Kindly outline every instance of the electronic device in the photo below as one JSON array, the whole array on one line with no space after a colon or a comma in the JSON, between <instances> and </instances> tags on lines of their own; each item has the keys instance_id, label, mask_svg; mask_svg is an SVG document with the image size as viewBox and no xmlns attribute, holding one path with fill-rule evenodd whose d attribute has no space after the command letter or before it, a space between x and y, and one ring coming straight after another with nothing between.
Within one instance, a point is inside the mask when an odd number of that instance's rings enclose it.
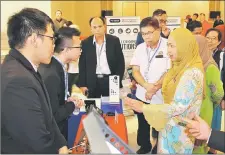
<instances>
[{"instance_id":1,"label":"electronic device","mask_svg":"<svg viewBox=\"0 0 225 155\"><path fill-rule=\"evenodd\" d=\"M136 81L135 80L134 78L133 75L133 71L131 67L127 69L127 72L131 81L134 81L132 80Z\"/></svg>"},{"instance_id":2,"label":"electronic device","mask_svg":"<svg viewBox=\"0 0 225 155\"><path fill-rule=\"evenodd\" d=\"M217 18L217 16L220 16L220 11L210 11L210 18L213 19Z\"/></svg>"},{"instance_id":3,"label":"electronic device","mask_svg":"<svg viewBox=\"0 0 225 155\"><path fill-rule=\"evenodd\" d=\"M113 76L109 76L109 100L110 104L119 104L120 100L119 95L119 90L120 86L119 81L120 81L119 76L115 75L111 75Z\"/></svg>"}]
</instances>

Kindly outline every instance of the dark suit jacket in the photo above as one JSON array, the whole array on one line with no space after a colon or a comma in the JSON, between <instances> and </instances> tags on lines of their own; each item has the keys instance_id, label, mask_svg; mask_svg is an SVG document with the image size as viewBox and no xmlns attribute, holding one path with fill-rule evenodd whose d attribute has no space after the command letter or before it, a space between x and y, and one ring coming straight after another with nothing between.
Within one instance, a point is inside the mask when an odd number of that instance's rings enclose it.
<instances>
[{"instance_id":1,"label":"dark suit jacket","mask_svg":"<svg viewBox=\"0 0 225 155\"><path fill-rule=\"evenodd\" d=\"M219 68L220 68L220 55L222 51L219 49L218 49L213 56L213 57Z\"/></svg>"},{"instance_id":2,"label":"dark suit jacket","mask_svg":"<svg viewBox=\"0 0 225 155\"><path fill-rule=\"evenodd\" d=\"M18 154L29 153L31 154L36 153L40 154L49 153L53 154L58 153L58 149L62 147L67 145L66 141L62 134L61 134L53 116L49 98L47 91L43 82L40 75L35 71L30 63L21 53L16 50L10 50L9 55L7 55L2 65L1 70L1 108L1 132L2 136L1 137L2 153Z\"/></svg>"},{"instance_id":3,"label":"dark suit jacket","mask_svg":"<svg viewBox=\"0 0 225 155\"><path fill-rule=\"evenodd\" d=\"M96 86L96 69L97 65L96 48L94 44L93 43L93 35L85 39L82 43L82 52L79 61L79 86L82 87L95 88ZM107 34L105 34L106 42L106 55L110 70L112 75L119 75L120 77L120 86L122 89L122 79L124 74L125 68L125 63L123 54L119 38L118 37Z\"/></svg>"},{"instance_id":4,"label":"dark suit jacket","mask_svg":"<svg viewBox=\"0 0 225 155\"><path fill-rule=\"evenodd\" d=\"M208 144L208 146L212 148L220 151L225 153L225 132L221 131L212 130L212 131Z\"/></svg>"},{"instance_id":5,"label":"dark suit jacket","mask_svg":"<svg viewBox=\"0 0 225 155\"><path fill-rule=\"evenodd\" d=\"M53 114L58 125L65 138L67 138L68 123L67 122L68 117L71 115L75 108L74 103L72 102L65 102L65 82L64 71L62 66L53 56L50 63L51 64L46 65L42 64L39 66L38 70L40 73L46 86L47 90L49 94L52 110Z\"/></svg>"}]
</instances>

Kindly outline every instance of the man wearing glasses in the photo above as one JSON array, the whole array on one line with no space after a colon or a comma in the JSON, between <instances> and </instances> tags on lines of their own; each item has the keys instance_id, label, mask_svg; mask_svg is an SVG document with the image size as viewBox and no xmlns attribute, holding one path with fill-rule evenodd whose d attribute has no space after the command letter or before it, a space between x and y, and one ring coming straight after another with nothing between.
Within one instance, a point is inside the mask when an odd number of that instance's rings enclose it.
<instances>
[{"instance_id":1,"label":"man wearing glasses","mask_svg":"<svg viewBox=\"0 0 225 155\"><path fill-rule=\"evenodd\" d=\"M161 29L161 34L160 32L161 37L165 38L167 39L170 33L170 32L169 28L166 27L167 21L167 15L166 11L161 9L158 9L154 11L153 14L153 18L156 18L158 20L160 29ZM144 42L144 41L140 32L139 31L136 42L136 46L137 46L142 43Z\"/></svg>"},{"instance_id":2,"label":"man wearing glasses","mask_svg":"<svg viewBox=\"0 0 225 155\"><path fill-rule=\"evenodd\" d=\"M169 67L169 59L167 55L167 39L160 36L161 30L159 26L159 23L157 19L151 17L147 17L141 21L140 25L140 29L142 36L145 42L137 46L130 64L132 66L134 79L138 82L136 93L137 99L147 104L163 104L163 99L161 91L162 82L160 82L162 78L167 71ZM153 151L150 141L150 126L147 122L143 114L144 113L136 113L138 118L138 129L137 142L140 148L137 152L139 154L144 154L148 153L152 150L152 153L156 153L158 147L154 147ZM157 139L157 133L153 133L156 135L152 136Z\"/></svg>"},{"instance_id":3,"label":"man wearing glasses","mask_svg":"<svg viewBox=\"0 0 225 155\"><path fill-rule=\"evenodd\" d=\"M42 78L37 70L40 63L49 64L53 55L54 42L53 21L43 12L39 10L31 8L25 8L9 18L8 23L7 32L9 45L11 49L5 59L1 67L1 79L2 83L1 88L1 153L10 154L45 154L68 153L67 144L56 123L53 115L48 93L42 80Z\"/></svg>"},{"instance_id":4,"label":"man wearing glasses","mask_svg":"<svg viewBox=\"0 0 225 155\"><path fill-rule=\"evenodd\" d=\"M58 30L56 35L55 46L54 50L55 54L52 58L50 64L44 64L40 65L39 70L48 91L50 99L53 114L61 132L67 140L68 126L68 118L72 113L76 107L80 107L83 103L75 97L70 97L70 94L68 92L68 76L67 71L65 65L71 62L76 60L80 57L81 53L80 37L80 31L74 28L67 27L63 27Z\"/></svg>"}]
</instances>

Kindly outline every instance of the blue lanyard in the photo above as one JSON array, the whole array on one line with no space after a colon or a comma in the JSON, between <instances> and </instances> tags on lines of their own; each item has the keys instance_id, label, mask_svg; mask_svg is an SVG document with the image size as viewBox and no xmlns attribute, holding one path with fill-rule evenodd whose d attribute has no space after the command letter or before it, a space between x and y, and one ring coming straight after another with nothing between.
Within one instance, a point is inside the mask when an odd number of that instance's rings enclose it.
<instances>
[{"instance_id":1,"label":"blue lanyard","mask_svg":"<svg viewBox=\"0 0 225 155\"><path fill-rule=\"evenodd\" d=\"M148 48L146 48L146 52L148 57L148 65L147 69L149 72L150 65L152 61L159 49L161 42L161 37L158 44L158 46L155 51L152 57L150 59L150 51L149 53Z\"/></svg>"}]
</instances>

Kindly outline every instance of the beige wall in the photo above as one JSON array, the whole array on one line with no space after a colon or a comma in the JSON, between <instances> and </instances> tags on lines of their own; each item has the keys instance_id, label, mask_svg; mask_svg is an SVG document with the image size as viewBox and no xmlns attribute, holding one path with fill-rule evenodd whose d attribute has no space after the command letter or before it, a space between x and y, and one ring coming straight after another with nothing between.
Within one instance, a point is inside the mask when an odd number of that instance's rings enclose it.
<instances>
[{"instance_id":1,"label":"beige wall","mask_svg":"<svg viewBox=\"0 0 225 155\"><path fill-rule=\"evenodd\" d=\"M194 12L200 13L202 12L206 14L206 18L208 18L209 10L209 2L207 1L150 1L149 4L149 16L151 16L154 10L161 8L167 11L168 16L181 16L181 18L183 18L188 14L192 15ZM117 16L122 16L122 5L123 1L113 1L113 7L114 15Z\"/></svg>"},{"instance_id":2,"label":"beige wall","mask_svg":"<svg viewBox=\"0 0 225 155\"><path fill-rule=\"evenodd\" d=\"M224 12L225 12L224 8L225 6L225 2L224 1L220 1L220 5L221 17L222 20L225 20Z\"/></svg>"},{"instance_id":3,"label":"beige wall","mask_svg":"<svg viewBox=\"0 0 225 155\"><path fill-rule=\"evenodd\" d=\"M5 32L7 29L7 22L9 17L18 11L19 11L25 7L33 7L39 9L43 11L50 16L51 14L51 1L1 1L1 32Z\"/></svg>"}]
</instances>

